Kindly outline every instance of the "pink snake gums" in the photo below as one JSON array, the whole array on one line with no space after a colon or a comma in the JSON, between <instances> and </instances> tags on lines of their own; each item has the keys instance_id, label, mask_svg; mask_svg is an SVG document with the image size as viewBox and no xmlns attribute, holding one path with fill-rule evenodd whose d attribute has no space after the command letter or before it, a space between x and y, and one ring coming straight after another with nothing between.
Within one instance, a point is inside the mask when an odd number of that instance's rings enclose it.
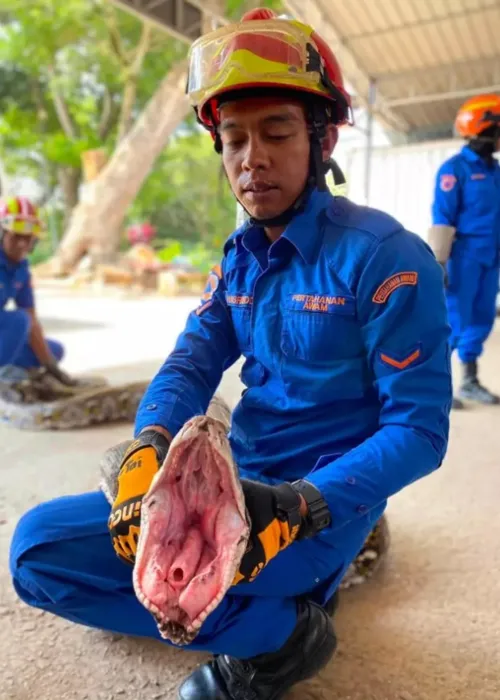
<instances>
[{"instance_id":1,"label":"pink snake gums","mask_svg":"<svg viewBox=\"0 0 500 700\"><path fill-rule=\"evenodd\" d=\"M250 529L243 495L236 467L233 461L227 435L227 425L207 413L203 416L198 416L187 422L173 440L166 459L143 500L141 512L141 528L133 575L133 584L137 598L154 617L162 637L178 645L188 644L196 637L205 619L218 605L232 584L247 545Z\"/></svg>"},{"instance_id":2,"label":"pink snake gums","mask_svg":"<svg viewBox=\"0 0 500 700\"><path fill-rule=\"evenodd\" d=\"M231 585L248 542L250 525L239 478L232 456L227 435L230 422L230 409L220 395L215 394L204 416L199 416L186 423L172 443L168 454L143 501L140 536L133 575L133 584L137 598L156 619L161 636L179 645L187 644L195 638L207 616L216 608ZM385 559L390 546L390 533L387 520L384 514L375 526L341 581L340 588L344 589L361 584L371 578ZM127 440L111 448L104 454L100 464L100 486L111 506L117 494L117 478L124 453L131 441Z\"/></svg>"}]
</instances>

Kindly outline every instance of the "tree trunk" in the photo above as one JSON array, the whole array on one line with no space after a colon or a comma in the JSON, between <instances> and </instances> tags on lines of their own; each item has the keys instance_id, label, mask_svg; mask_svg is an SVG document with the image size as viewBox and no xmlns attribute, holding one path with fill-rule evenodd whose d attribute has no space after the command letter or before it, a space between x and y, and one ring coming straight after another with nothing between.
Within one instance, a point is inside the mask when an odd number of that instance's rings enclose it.
<instances>
[{"instance_id":1,"label":"tree trunk","mask_svg":"<svg viewBox=\"0 0 500 700\"><path fill-rule=\"evenodd\" d=\"M64 207L64 220L63 227L65 231L70 223L72 213L75 207L77 206L79 197L79 188L81 177L81 170L76 168L68 167L61 167L58 171L58 178L63 197Z\"/></svg>"},{"instance_id":2,"label":"tree trunk","mask_svg":"<svg viewBox=\"0 0 500 700\"><path fill-rule=\"evenodd\" d=\"M185 91L187 65L183 62L174 67L163 81L126 137L121 141L107 164L95 180L86 184L78 205L74 210L70 226L63 238L47 272L57 276L68 275L88 251L93 264L112 261L118 251L122 226L126 213L159 155L166 145L169 137L190 111Z\"/></svg>"}]
</instances>

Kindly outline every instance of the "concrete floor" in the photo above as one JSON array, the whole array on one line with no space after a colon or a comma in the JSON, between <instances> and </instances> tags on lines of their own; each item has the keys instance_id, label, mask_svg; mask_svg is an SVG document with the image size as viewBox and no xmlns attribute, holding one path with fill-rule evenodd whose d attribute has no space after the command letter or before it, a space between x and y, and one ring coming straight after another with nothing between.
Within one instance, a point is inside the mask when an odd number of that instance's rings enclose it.
<instances>
[{"instance_id":1,"label":"concrete floor","mask_svg":"<svg viewBox=\"0 0 500 700\"><path fill-rule=\"evenodd\" d=\"M500 697L500 549L498 545L500 474L500 408L475 408L453 416L450 446L446 462L438 472L393 498L388 508L393 542L389 560L373 581L363 587L344 592L336 624L339 641L338 656L316 681L298 687L289 697L299 700L495 700ZM178 683L203 656L170 649L159 643L118 637L70 624L24 606L15 597L6 568L10 536L21 513L38 502L59 495L84 491L96 487L98 461L105 448L131 435L130 424L63 433L26 433L0 427L2 461L0 491L0 698L8 700L174 700ZM41 293L39 306L46 330L66 344L68 351L65 367L70 371L94 371L105 367L107 376L117 382L151 377L171 348L195 299L131 299L88 297L46 290ZM490 339L484 361L484 379L500 393L500 333ZM236 366L224 378L221 391L232 404L240 392Z\"/></svg>"}]
</instances>

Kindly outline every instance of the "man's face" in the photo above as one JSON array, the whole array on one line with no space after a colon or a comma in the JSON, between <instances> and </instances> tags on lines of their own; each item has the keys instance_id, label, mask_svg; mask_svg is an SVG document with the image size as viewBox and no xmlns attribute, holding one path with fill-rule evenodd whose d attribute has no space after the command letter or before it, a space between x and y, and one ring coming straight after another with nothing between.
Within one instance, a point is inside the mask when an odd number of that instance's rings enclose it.
<instances>
[{"instance_id":1,"label":"man's face","mask_svg":"<svg viewBox=\"0 0 500 700\"><path fill-rule=\"evenodd\" d=\"M18 234L9 231L5 231L3 236L2 243L3 250L6 256L13 262L20 262L28 255L32 248L35 241L34 235Z\"/></svg>"},{"instance_id":2,"label":"man's face","mask_svg":"<svg viewBox=\"0 0 500 700\"><path fill-rule=\"evenodd\" d=\"M220 110L220 134L223 146L222 157L225 170L234 194L250 214L256 218L269 218L279 215L291 206L304 189L309 172L310 144L304 109L300 102L277 98L271 102L268 98L250 98L224 104Z\"/></svg>"}]
</instances>

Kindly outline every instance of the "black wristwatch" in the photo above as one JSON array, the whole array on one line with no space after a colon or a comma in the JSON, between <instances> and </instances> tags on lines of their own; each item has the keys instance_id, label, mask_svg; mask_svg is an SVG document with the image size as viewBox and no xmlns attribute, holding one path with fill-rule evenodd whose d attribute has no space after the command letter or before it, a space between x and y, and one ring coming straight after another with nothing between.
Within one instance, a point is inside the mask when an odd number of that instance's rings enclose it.
<instances>
[{"instance_id":1,"label":"black wristwatch","mask_svg":"<svg viewBox=\"0 0 500 700\"><path fill-rule=\"evenodd\" d=\"M302 524L297 539L300 540L312 537L331 524L331 514L328 505L319 490L312 484L305 480L299 480L292 482L292 486L304 499L308 507L307 515L302 520Z\"/></svg>"},{"instance_id":2,"label":"black wristwatch","mask_svg":"<svg viewBox=\"0 0 500 700\"><path fill-rule=\"evenodd\" d=\"M144 447L150 446L154 448L156 453L158 462L162 464L168 452L170 446L170 442L163 434L153 430L145 430L144 432L140 433L136 439L131 443L125 453L122 461L123 463L133 454L138 450Z\"/></svg>"}]
</instances>

